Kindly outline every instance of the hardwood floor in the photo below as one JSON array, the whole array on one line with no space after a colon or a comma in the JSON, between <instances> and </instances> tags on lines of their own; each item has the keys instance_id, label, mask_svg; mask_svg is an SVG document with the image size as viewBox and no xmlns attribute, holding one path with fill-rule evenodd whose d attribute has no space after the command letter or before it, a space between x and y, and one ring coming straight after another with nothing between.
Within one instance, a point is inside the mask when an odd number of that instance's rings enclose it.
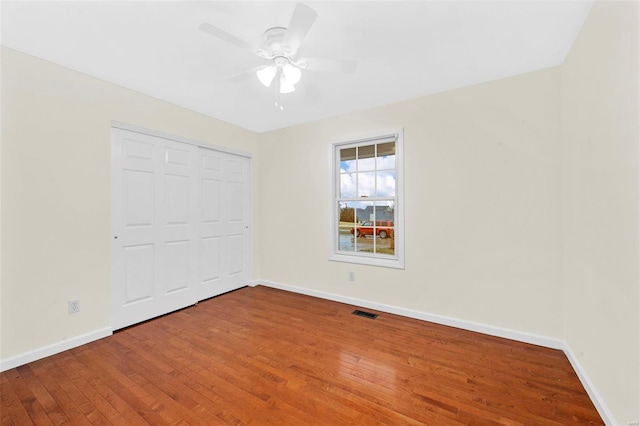
<instances>
[{"instance_id":1,"label":"hardwood floor","mask_svg":"<svg viewBox=\"0 0 640 426\"><path fill-rule=\"evenodd\" d=\"M604 424L562 351L548 349L379 312L376 320L350 315L355 307L262 287L240 289L183 310L115 333L110 337L1 373L1 425L90 424L140 425L147 424L369 425L382 424L404 425L417 424L435 425Z\"/></svg>"}]
</instances>

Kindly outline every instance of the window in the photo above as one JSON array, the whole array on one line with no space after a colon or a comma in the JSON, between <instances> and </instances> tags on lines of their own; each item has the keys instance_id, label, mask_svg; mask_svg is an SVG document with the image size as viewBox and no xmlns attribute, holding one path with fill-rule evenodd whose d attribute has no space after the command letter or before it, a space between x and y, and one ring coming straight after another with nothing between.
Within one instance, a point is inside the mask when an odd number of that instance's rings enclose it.
<instances>
[{"instance_id":1,"label":"window","mask_svg":"<svg viewBox=\"0 0 640 426\"><path fill-rule=\"evenodd\" d=\"M403 268L403 225L402 202L403 187L402 164L402 132L363 140L333 144L334 171L333 175L334 183L333 188L334 203L333 216L331 260Z\"/></svg>"}]
</instances>

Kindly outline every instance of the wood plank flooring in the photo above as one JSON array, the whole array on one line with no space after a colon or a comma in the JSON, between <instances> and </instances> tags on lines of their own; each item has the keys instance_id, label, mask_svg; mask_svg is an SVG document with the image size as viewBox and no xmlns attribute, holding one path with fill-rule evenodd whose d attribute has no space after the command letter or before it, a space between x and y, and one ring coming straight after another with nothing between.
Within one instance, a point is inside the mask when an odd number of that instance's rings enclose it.
<instances>
[{"instance_id":1,"label":"wood plank flooring","mask_svg":"<svg viewBox=\"0 0 640 426\"><path fill-rule=\"evenodd\" d=\"M222 424L287 425L539 425L604 424L562 352L374 311L380 315L374 320L351 315L355 307L264 287L242 289L202 302L196 306L125 329L107 338L1 373L1 425L55 424L100 425Z\"/></svg>"}]
</instances>

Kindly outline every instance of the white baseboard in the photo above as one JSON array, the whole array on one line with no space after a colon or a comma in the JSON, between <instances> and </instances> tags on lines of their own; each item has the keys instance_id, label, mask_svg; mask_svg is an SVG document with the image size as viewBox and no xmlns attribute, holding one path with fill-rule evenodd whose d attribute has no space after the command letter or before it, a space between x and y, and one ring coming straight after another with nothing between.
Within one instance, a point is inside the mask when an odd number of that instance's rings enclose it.
<instances>
[{"instance_id":1,"label":"white baseboard","mask_svg":"<svg viewBox=\"0 0 640 426\"><path fill-rule=\"evenodd\" d=\"M1 372L47 357L85 344L108 336L112 335L112 327L106 327L56 343L6 359L0 360L0 372Z\"/></svg>"},{"instance_id":2,"label":"white baseboard","mask_svg":"<svg viewBox=\"0 0 640 426\"><path fill-rule=\"evenodd\" d=\"M264 286L307 295L375 310L453 327L532 344L555 349L563 349L564 342L560 340L547 337L489 325L454 318L380 303L301 287L285 284L261 280L258 280L257 283Z\"/></svg>"},{"instance_id":3,"label":"white baseboard","mask_svg":"<svg viewBox=\"0 0 640 426\"><path fill-rule=\"evenodd\" d=\"M371 309L379 311L403 316L494 336L550 348L562 350L566 355L597 410L605 423L612 426L616 425L613 416L595 387L566 342L562 340L474 322L399 307L335 294L291 285L262 280L255 280L251 286L260 285L334 301Z\"/></svg>"},{"instance_id":4,"label":"white baseboard","mask_svg":"<svg viewBox=\"0 0 640 426\"><path fill-rule=\"evenodd\" d=\"M604 402L601 396L589 378L584 369L571 349L567 342L563 342L563 350L568 359L586 391L606 425L614 426L618 424L614 419L614 417Z\"/></svg>"}]
</instances>

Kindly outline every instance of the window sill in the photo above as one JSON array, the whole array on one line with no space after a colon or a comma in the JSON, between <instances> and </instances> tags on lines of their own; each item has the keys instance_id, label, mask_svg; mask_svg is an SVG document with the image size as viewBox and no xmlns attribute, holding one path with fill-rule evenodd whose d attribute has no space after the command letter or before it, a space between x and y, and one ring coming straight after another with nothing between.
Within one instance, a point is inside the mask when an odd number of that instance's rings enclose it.
<instances>
[{"instance_id":1,"label":"window sill","mask_svg":"<svg viewBox=\"0 0 640 426\"><path fill-rule=\"evenodd\" d=\"M404 269L404 262L398 259L387 259L375 257L370 257L357 255L340 254L336 253L329 256L329 260L332 261L356 264L362 264L366 265L384 267L398 269Z\"/></svg>"}]
</instances>

